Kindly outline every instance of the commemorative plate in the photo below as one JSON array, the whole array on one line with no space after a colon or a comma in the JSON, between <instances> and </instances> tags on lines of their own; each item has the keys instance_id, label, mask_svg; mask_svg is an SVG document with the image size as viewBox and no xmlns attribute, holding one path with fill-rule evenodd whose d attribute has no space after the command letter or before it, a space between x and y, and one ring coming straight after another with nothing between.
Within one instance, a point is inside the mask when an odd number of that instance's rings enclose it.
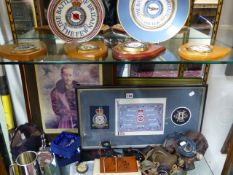
<instances>
[{"instance_id":1,"label":"commemorative plate","mask_svg":"<svg viewBox=\"0 0 233 175\"><path fill-rule=\"evenodd\" d=\"M76 42L85 42L90 40L98 34L101 29L105 15L103 6L102 1L98 0L52 0L49 6L47 16L49 25L53 33L61 39L67 41L71 41L76 40Z\"/></svg>"},{"instance_id":2,"label":"commemorative plate","mask_svg":"<svg viewBox=\"0 0 233 175\"><path fill-rule=\"evenodd\" d=\"M120 22L127 33L132 37L137 40L142 42L159 43L167 40L171 38L175 35L181 30L185 23L189 15L190 5L190 0L118 0L118 15Z\"/></svg>"}]
</instances>

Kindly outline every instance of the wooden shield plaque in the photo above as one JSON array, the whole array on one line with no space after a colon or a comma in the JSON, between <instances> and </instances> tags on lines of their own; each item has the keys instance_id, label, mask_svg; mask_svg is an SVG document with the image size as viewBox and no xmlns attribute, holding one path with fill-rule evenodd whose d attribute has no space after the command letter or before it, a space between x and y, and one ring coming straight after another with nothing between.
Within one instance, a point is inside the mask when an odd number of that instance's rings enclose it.
<instances>
[{"instance_id":1,"label":"wooden shield plaque","mask_svg":"<svg viewBox=\"0 0 233 175\"><path fill-rule=\"evenodd\" d=\"M148 44L135 41L131 41L133 42L128 42L121 44L119 44L112 49L112 54L114 59L119 60L124 60L128 61L137 60L146 60L154 58L166 50L166 48L162 46L154 44Z\"/></svg>"}]
</instances>

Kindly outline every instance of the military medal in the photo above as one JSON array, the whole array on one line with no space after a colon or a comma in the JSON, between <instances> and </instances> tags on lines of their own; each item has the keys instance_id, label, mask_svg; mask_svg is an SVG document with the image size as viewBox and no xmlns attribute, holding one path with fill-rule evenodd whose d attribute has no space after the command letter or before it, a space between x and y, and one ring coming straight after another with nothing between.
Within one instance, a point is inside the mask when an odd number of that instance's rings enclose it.
<instances>
[{"instance_id":1,"label":"military medal","mask_svg":"<svg viewBox=\"0 0 233 175\"><path fill-rule=\"evenodd\" d=\"M1 57L12 60L25 61L31 61L38 58L45 56L47 53L47 46L42 42L36 42L34 43L24 43L12 44L8 44L0 46L0 57Z\"/></svg>"},{"instance_id":2,"label":"military medal","mask_svg":"<svg viewBox=\"0 0 233 175\"><path fill-rule=\"evenodd\" d=\"M144 42L157 43L168 40L178 33L185 23L189 15L190 4L190 0L181 1L175 0L118 0L118 14L120 22L123 27L130 36L139 41Z\"/></svg>"},{"instance_id":3,"label":"military medal","mask_svg":"<svg viewBox=\"0 0 233 175\"><path fill-rule=\"evenodd\" d=\"M53 33L57 36L63 40L67 41L71 41L75 40L78 42L85 42L90 40L98 34L101 29L103 23L104 15L105 17L102 1L96 0L52 0L49 6L47 15L48 19L48 23Z\"/></svg>"},{"instance_id":4,"label":"military medal","mask_svg":"<svg viewBox=\"0 0 233 175\"><path fill-rule=\"evenodd\" d=\"M68 57L73 59L88 60L98 60L106 58L108 54L108 47L101 41L88 41L90 42L80 43L72 42L64 44L64 50Z\"/></svg>"},{"instance_id":5,"label":"military medal","mask_svg":"<svg viewBox=\"0 0 233 175\"><path fill-rule=\"evenodd\" d=\"M179 55L182 59L193 61L211 61L220 59L230 54L231 50L230 48L218 47L220 46L212 45L194 44L190 44L188 43L181 46L178 51Z\"/></svg>"},{"instance_id":6,"label":"military medal","mask_svg":"<svg viewBox=\"0 0 233 175\"><path fill-rule=\"evenodd\" d=\"M130 41L132 42L126 42L122 44L119 44L112 49L113 58L117 60L143 60L155 58L157 56L162 52L166 50L165 47L159 45L143 43L135 41Z\"/></svg>"}]
</instances>

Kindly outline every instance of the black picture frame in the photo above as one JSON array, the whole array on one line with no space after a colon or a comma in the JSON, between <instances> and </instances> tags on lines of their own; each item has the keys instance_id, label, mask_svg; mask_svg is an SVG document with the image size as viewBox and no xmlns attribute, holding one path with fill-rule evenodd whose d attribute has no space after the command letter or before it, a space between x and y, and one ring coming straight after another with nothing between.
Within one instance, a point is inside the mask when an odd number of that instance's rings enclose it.
<instances>
[{"instance_id":1,"label":"black picture frame","mask_svg":"<svg viewBox=\"0 0 233 175\"><path fill-rule=\"evenodd\" d=\"M183 132L191 130L201 131L202 122L207 91L207 85L192 85L190 86L162 86L140 87L134 87L130 86L124 87L111 87L107 86L87 88L88 87L81 87L77 88L77 94L79 113L81 143L82 149L97 149L102 141L109 140L114 148L137 147L143 147L147 145L162 144L166 136L175 132ZM164 123L164 130L161 134L146 135L137 134L127 135L117 135L116 129L118 124L116 121L116 99L126 99L128 98L133 99L142 98L146 100L151 99L166 98L166 103ZM98 111L98 108L104 108L108 107L108 112L102 114L106 115L108 128L92 128L93 121L95 117L93 112L89 109L94 106ZM188 111L192 116L186 121L184 123L175 121L172 117L178 109Z\"/></svg>"}]
</instances>

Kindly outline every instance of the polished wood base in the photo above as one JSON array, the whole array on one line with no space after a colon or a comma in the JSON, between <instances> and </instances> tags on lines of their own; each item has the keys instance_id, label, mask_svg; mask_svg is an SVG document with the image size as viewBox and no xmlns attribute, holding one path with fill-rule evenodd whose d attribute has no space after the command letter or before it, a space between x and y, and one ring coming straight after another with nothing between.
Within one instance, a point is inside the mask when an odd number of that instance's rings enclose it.
<instances>
[{"instance_id":1,"label":"polished wood base","mask_svg":"<svg viewBox=\"0 0 233 175\"><path fill-rule=\"evenodd\" d=\"M204 45L190 44L188 43L181 46L178 51L179 55L182 59L193 61L212 61L217 60L223 58L228 55L229 55L232 49L231 48L227 48L221 47L214 45ZM196 51L190 50L190 47L194 47L192 46L199 47L209 47L210 51L204 51L202 48L201 51Z\"/></svg>"},{"instance_id":2,"label":"polished wood base","mask_svg":"<svg viewBox=\"0 0 233 175\"><path fill-rule=\"evenodd\" d=\"M41 58L47 54L47 47L45 43L41 42L35 42L31 43L27 42L28 43L7 44L0 46L0 57L5 58L10 60L23 61L30 61Z\"/></svg>"},{"instance_id":3,"label":"polished wood base","mask_svg":"<svg viewBox=\"0 0 233 175\"><path fill-rule=\"evenodd\" d=\"M80 43L71 42L64 45L64 50L67 56L72 59L85 60L89 60L93 61L96 60L101 60L106 58L108 54L108 48L103 41L91 41L90 42Z\"/></svg>"},{"instance_id":4,"label":"polished wood base","mask_svg":"<svg viewBox=\"0 0 233 175\"><path fill-rule=\"evenodd\" d=\"M147 60L155 58L160 54L166 50L166 48L162 46L153 44L149 44L147 45L147 49L139 51L127 51L127 49L125 49L124 44L119 44L113 48L112 51L113 58L117 60L124 60L129 61L136 60Z\"/></svg>"}]
</instances>

